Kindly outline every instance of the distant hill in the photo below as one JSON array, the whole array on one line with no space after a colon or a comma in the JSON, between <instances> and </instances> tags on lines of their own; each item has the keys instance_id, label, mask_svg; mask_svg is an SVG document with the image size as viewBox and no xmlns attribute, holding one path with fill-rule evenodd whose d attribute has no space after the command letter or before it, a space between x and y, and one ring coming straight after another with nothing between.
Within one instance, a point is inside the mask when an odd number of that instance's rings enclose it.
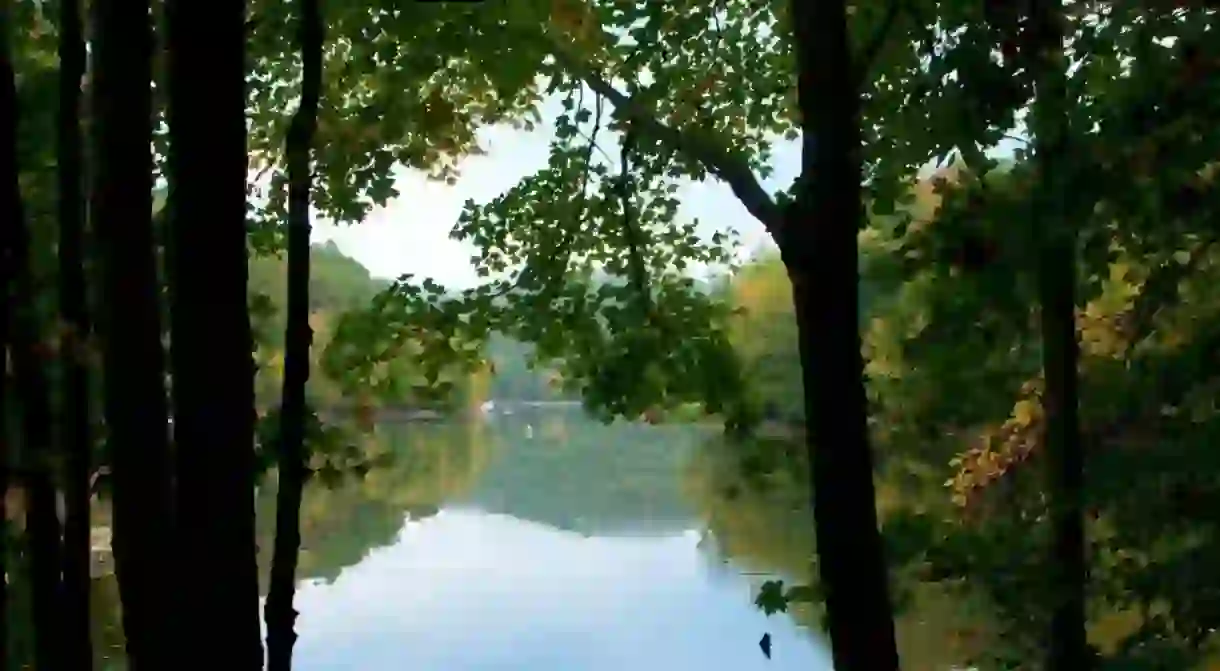
<instances>
[{"instance_id":1,"label":"distant hill","mask_svg":"<svg viewBox=\"0 0 1220 671\"><path fill-rule=\"evenodd\" d=\"M310 323L315 333L311 352L314 363L309 380L309 391L315 402L332 403L339 401L343 396L335 382L326 378L318 361L328 342L336 322L344 312L367 305L389 282L371 276L368 270L356 260L346 255L332 242L311 246L310 271ZM256 390L260 407L267 407L278 402L282 369L282 353L287 291L287 259L282 256L257 256L250 259L248 288L252 307L252 323L259 348Z\"/></svg>"},{"instance_id":2,"label":"distant hill","mask_svg":"<svg viewBox=\"0 0 1220 671\"><path fill-rule=\"evenodd\" d=\"M334 242L326 242L312 246L310 290L311 324L315 330L314 350L315 358L329 341L329 330L343 312L365 306L381 291L390 286L390 280L373 277L359 261L344 254ZM552 384L553 372L544 368L533 370L528 366L533 347L502 336L493 336L485 353L496 370L484 395L501 400L560 400L573 398ZM252 257L249 267L249 290L252 296L264 295L274 309L274 314L254 320L258 337L268 354L263 360L269 374L275 367L277 351L282 348L287 280L286 260L283 256ZM260 399L278 399L278 376L260 373ZM310 382L313 392L333 398L337 392L320 375L320 368L315 366Z\"/></svg>"}]
</instances>

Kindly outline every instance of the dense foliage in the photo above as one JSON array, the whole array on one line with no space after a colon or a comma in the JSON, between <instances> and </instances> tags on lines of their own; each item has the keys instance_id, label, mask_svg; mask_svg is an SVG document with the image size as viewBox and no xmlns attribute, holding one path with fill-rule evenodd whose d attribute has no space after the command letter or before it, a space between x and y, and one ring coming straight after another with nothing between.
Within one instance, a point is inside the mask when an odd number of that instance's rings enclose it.
<instances>
[{"instance_id":1,"label":"dense foliage","mask_svg":"<svg viewBox=\"0 0 1220 671\"><path fill-rule=\"evenodd\" d=\"M892 592L934 584L992 608L1002 644L967 650L980 669L1085 664L1070 638L1083 624L1071 596L1086 590L1090 643L1112 668L1193 668L1211 661L1220 624L1220 587L1210 574L1220 555L1212 513L1220 493L1214 438L1217 321L1214 176L1220 56L1215 10L1200 2L814 2L633 3L616 0L490 1L479 3L326 3L322 78L312 157L316 183L304 196L323 217L353 224L394 196L395 171L405 167L454 181L463 157L480 151L477 129L499 122L554 130L547 165L488 202L468 203L452 234L475 245L482 286L459 292L408 275L382 285L331 247L315 248L311 307L313 403L473 405L497 388L493 373L519 365L527 348L545 369L513 392L532 397L579 397L604 419L696 406L742 434L763 419L807 422L810 448L792 480L816 479L817 514L821 535L841 521L842 547L816 547L822 579L793 590L763 584L759 603L768 610L825 597L837 658L859 671L863 639L893 639L880 625L857 632L848 624L885 621L890 599L876 574L868 472L875 459ZM260 409L274 408L283 331L284 251L289 116L302 94L297 3L233 1L214 14L167 0L164 24L147 22L149 6L93 0L82 32L77 4L10 0L0 5L3 311L5 452L0 489L13 473L27 499L34 656L42 667L57 665L56 611L82 613L80 505L63 515L72 532L61 545L54 488L86 498L90 472L113 466L118 557L129 652L155 666L200 642L202 627L177 629L168 584L199 604L255 604L249 586L255 436L246 411L246 350L256 344ZM738 269L725 291L711 291L694 276L738 266L735 232L706 235L678 209L680 187L705 178L722 181L777 243L779 254ZM225 617L208 653L251 667L257 633L245 611ZM211 541L227 573L244 577L213 594L175 578ZM792 187L771 183L776 144L799 137L808 147ZM202 167L234 153L242 133L258 177ZM867 357L868 436L857 396L856 329ZM249 268L241 257L240 183L247 182ZM167 215L153 218L153 172L169 184ZM187 36L191 16L228 36L223 44ZM855 260L854 232L862 183L868 212ZM86 50L93 56L82 79L61 56ZM843 597L858 564L862 605ZM91 209L88 232L64 202ZM154 546L168 533L176 549L164 560ZM240 289L252 291L253 340ZM88 94L77 110L62 91ZM1084 548L1073 540L1086 511ZM189 73L229 73L186 83ZM1088 581L1070 570L1087 559ZM90 334L78 306L99 323Z\"/></svg>"}]
</instances>

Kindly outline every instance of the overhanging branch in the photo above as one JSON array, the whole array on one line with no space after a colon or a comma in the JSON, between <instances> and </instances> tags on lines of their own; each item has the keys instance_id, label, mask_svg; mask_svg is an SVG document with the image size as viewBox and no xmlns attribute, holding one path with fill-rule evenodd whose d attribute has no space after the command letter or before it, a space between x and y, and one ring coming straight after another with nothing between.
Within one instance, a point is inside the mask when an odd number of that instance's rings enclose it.
<instances>
[{"instance_id":1,"label":"overhanging branch","mask_svg":"<svg viewBox=\"0 0 1220 671\"><path fill-rule=\"evenodd\" d=\"M728 185L739 200L753 216L761 222L774 239L778 239L784 218L781 208L761 184L748 165L720 148L692 134L665 124L651 111L630 96L620 91L596 71L568 53L563 47L551 40L550 51L563 68L580 79L596 93L613 103L617 112L636 124L638 130L652 137L699 164L710 173Z\"/></svg>"}]
</instances>

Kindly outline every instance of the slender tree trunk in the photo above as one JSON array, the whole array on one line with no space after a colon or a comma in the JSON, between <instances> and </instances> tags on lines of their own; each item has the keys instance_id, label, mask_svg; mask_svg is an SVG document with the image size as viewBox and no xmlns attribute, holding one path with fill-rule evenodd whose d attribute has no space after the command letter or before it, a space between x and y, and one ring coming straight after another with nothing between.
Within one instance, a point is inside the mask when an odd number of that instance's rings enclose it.
<instances>
[{"instance_id":1,"label":"slender tree trunk","mask_svg":"<svg viewBox=\"0 0 1220 671\"><path fill-rule=\"evenodd\" d=\"M91 420L88 403L89 389L84 350L90 331L87 314L83 248L84 232L82 136L80 123L81 85L84 74L85 61L80 2L76 0L60 0L60 99L58 139L59 211L59 273L60 307L65 329L60 358L65 362L64 415L61 425L62 452L66 456L64 555L63 563L65 631L68 668L89 671L92 667L89 600L90 582L90 483Z\"/></svg>"},{"instance_id":2,"label":"slender tree trunk","mask_svg":"<svg viewBox=\"0 0 1220 671\"><path fill-rule=\"evenodd\" d=\"M894 625L876 509L859 329L858 233L863 217L860 161L859 96L850 59L845 0L792 0L799 65L798 95L803 118L803 171L796 202L781 232L781 250L792 281L803 371L808 445L821 585L825 593L829 634L836 671L895 671L898 667Z\"/></svg>"},{"instance_id":3,"label":"slender tree trunk","mask_svg":"<svg viewBox=\"0 0 1220 671\"><path fill-rule=\"evenodd\" d=\"M171 0L166 3L168 77L167 108L170 136L168 213L171 286L171 346L180 536L179 553L187 576L181 606L193 662L204 668L261 669L263 664L254 524L254 430L252 334L247 307L245 68L245 2L241 0Z\"/></svg>"},{"instance_id":4,"label":"slender tree trunk","mask_svg":"<svg viewBox=\"0 0 1220 671\"><path fill-rule=\"evenodd\" d=\"M1077 368L1079 349L1075 326L1076 234L1065 182L1066 141L1068 136L1067 60L1064 53L1061 3L1057 0L1034 0L1031 5L1031 40L1021 48L1034 49L1040 56L1031 120L1037 161L1044 187L1038 191L1034 225L1040 247L1038 276L1044 380L1045 444L1048 458L1053 545L1050 560L1052 606L1047 671L1086 671L1093 666L1086 634L1086 566L1083 507L1084 474L1078 415L1078 389Z\"/></svg>"},{"instance_id":5,"label":"slender tree trunk","mask_svg":"<svg viewBox=\"0 0 1220 671\"><path fill-rule=\"evenodd\" d=\"M300 542L300 507L307 474L304 441L305 419L305 389L309 374L309 358L312 334L309 321L311 147L317 120L321 83L323 24L318 0L301 0L299 41L303 62L303 76L301 104L292 121L286 147L289 180L287 317L285 332L285 363L282 394L275 544L268 597L265 607L269 671L291 671L296 613L294 608L295 578Z\"/></svg>"},{"instance_id":6,"label":"slender tree trunk","mask_svg":"<svg viewBox=\"0 0 1220 671\"><path fill-rule=\"evenodd\" d=\"M23 454L27 464L27 527L31 548L32 607L35 638L35 663L39 669L62 669L60 630L62 596L61 589L60 530L52 472L50 399L45 366L50 351L39 340L31 263L32 241L18 182L17 147L18 101L7 33L0 47L4 50L5 70L3 118L9 121L5 129L4 162L11 173L11 202L6 209L3 238L6 249L5 260L12 281L3 309L8 311L11 340L10 354L21 410ZM8 31L9 23L6 16L0 30Z\"/></svg>"},{"instance_id":7,"label":"slender tree trunk","mask_svg":"<svg viewBox=\"0 0 1220 671\"><path fill-rule=\"evenodd\" d=\"M175 585L172 562L165 560L173 546L172 476L165 388L165 353L162 345L152 227L151 66L153 40L149 0L92 0L92 54L91 107L92 155L97 159L92 170L91 221L101 257L102 296L98 327L103 353L104 406L113 481L113 548L120 591L129 665L135 671L157 671L179 667L174 658L176 628L171 608Z\"/></svg>"},{"instance_id":8,"label":"slender tree trunk","mask_svg":"<svg viewBox=\"0 0 1220 671\"><path fill-rule=\"evenodd\" d=\"M14 287L11 225L23 216L16 151L17 119L17 95L15 81L15 70L11 59L8 29L8 6L0 5L0 362L7 362L10 342L10 327L7 306ZM5 365L0 367L0 662L7 670L10 657L8 612L10 608L8 583L10 575L8 561L10 550L7 496L11 482L10 474L11 452L7 438L9 434L8 377Z\"/></svg>"}]
</instances>

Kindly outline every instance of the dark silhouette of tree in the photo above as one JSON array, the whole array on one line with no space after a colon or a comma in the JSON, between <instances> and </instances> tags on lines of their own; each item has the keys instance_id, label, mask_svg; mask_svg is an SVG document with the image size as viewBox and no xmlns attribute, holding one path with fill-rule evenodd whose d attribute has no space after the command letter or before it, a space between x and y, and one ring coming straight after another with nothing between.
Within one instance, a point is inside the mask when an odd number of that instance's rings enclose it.
<instances>
[{"instance_id":1,"label":"dark silhouette of tree","mask_svg":"<svg viewBox=\"0 0 1220 671\"><path fill-rule=\"evenodd\" d=\"M307 478L305 440L306 410L306 386L309 377L312 331L309 323L310 307L310 239L311 147L317 123L322 74L323 23L318 0L301 0L298 41L303 63L301 102L291 122L286 142L288 189L287 319L285 330L285 359L280 418L278 487L277 491L275 546L265 616L267 628L268 667L270 671L290 671L295 634L294 628L296 613L293 605L297 564L301 541L300 512L304 485Z\"/></svg>"},{"instance_id":2,"label":"dark silhouette of tree","mask_svg":"<svg viewBox=\"0 0 1220 671\"><path fill-rule=\"evenodd\" d=\"M50 359L45 345L40 341L31 264L31 238L18 179L17 136L19 113L16 82L6 34L0 47L4 55L1 112L7 121L0 144L3 157L6 195L10 202L2 210L5 216L0 235L8 281L4 303L11 339L9 353L20 410L20 457L25 465L23 482L26 495L26 526L31 548L32 611L35 639L35 663L40 668L55 669L60 667L62 649L58 641L61 595L60 529L52 469L51 411L45 364ZM5 21L2 30L7 31L9 24Z\"/></svg>"},{"instance_id":3,"label":"dark silhouette of tree","mask_svg":"<svg viewBox=\"0 0 1220 671\"><path fill-rule=\"evenodd\" d=\"M863 220L860 157L859 91L852 63L847 25L847 3L842 0L793 1L792 8L798 59L798 100L802 116L802 177L797 186L795 203L788 212L777 240L792 283L804 390L812 496L821 583L835 668L841 671L889 671L898 669L894 624L875 502L872 456L869 442L859 323L858 232Z\"/></svg>"},{"instance_id":4,"label":"dark silhouette of tree","mask_svg":"<svg viewBox=\"0 0 1220 671\"><path fill-rule=\"evenodd\" d=\"M10 551L7 495L10 484L10 467L12 456L8 443L9 387L7 368L10 340L10 320L7 308L8 298L13 291L13 272L14 266L11 226L23 216L16 151L17 119L17 97L15 73L10 50L9 24L5 15L0 13L0 362L7 362L0 370L0 663L6 664L9 657L9 575L13 568L8 560ZM7 10L7 6L0 6L0 12Z\"/></svg>"},{"instance_id":5,"label":"dark silhouette of tree","mask_svg":"<svg viewBox=\"0 0 1220 671\"><path fill-rule=\"evenodd\" d=\"M255 479L252 334L247 306L245 73L245 1L200 2L176 0L166 3L169 150L167 168L168 192L172 386L175 446L181 594L178 610L187 647L200 666L261 669L263 656L258 618L258 588L254 532L254 483Z\"/></svg>"},{"instance_id":6,"label":"dark silhouette of tree","mask_svg":"<svg viewBox=\"0 0 1220 671\"><path fill-rule=\"evenodd\" d=\"M81 88L86 66L80 2L76 0L60 0L59 58L60 62L58 150L59 266L59 306L63 321L60 352L64 364L60 442L66 465L63 580L64 584L64 621L62 627L67 645L69 668L87 671L92 667L89 597L90 591L90 479L92 441L88 375L86 365L86 345L90 332L84 266L84 193L81 124Z\"/></svg>"},{"instance_id":7,"label":"dark silhouette of tree","mask_svg":"<svg viewBox=\"0 0 1220 671\"><path fill-rule=\"evenodd\" d=\"M1084 480L1078 405L1078 377L1079 345L1076 328L1076 311L1077 241L1074 211L1092 212L1092 203L1081 209L1081 199L1070 199L1066 191L1068 123L1067 59L1064 53L1061 3L1057 0L1036 0L1031 3L1029 37L1020 49L1034 62L1035 94L1031 125L1035 137L1036 163L1041 173L1042 188L1035 200L1033 225L1040 249L1037 268L1044 383L1044 442L1048 467L1052 549L1050 563L1051 624L1046 666L1048 671L1088 670L1093 666L1086 634L1086 568L1083 505Z\"/></svg>"},{"instance_id":8,"label":"dark silhouette of tree","mask_svg":"<svg viewBox=\"0 0 1220 671\"><path fill-rule=\"evenodd\" d=\"M152 220L152 124L150 88L153 40L149 1L98 0L92 2L91 130L92 134L91 217L102 265L98 331L103 350L104 408L113 490L113 548L131 669L173 669L174 631L172 569L163 548L173 543L172 488L163 346Z\"/></svg>"}]
</instances>

